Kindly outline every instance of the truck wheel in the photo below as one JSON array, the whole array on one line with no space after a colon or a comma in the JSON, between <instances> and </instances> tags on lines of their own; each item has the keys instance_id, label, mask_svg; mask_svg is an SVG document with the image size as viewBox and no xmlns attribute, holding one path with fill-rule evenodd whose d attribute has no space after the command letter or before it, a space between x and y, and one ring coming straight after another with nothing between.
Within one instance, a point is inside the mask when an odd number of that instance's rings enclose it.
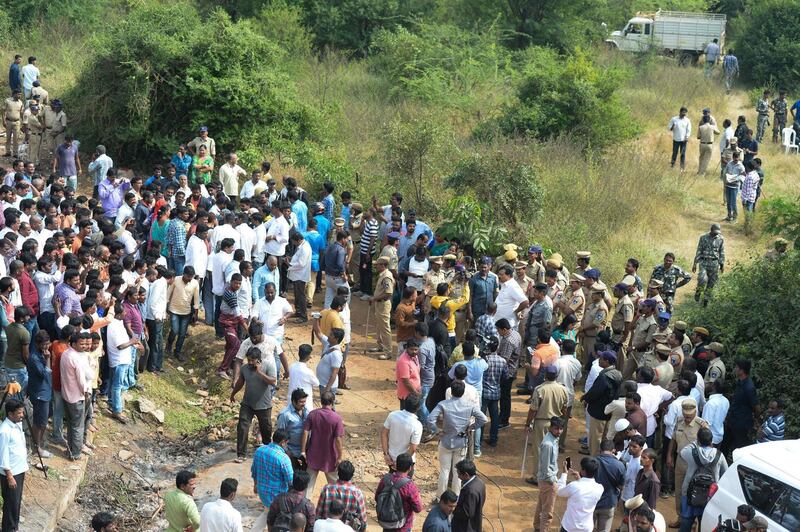
<instances>
[{"instance_id":1,"label":"truck wheel","mask_svg":"<svg viewBox=\"0 0 800 532\"><path fill-rule=\"evenodd\" d=\"M678 61L679 66L683 67L687 67L696 62L697 59L694 53L684 52L679 56Z\"/></svg>"}]
</instances>

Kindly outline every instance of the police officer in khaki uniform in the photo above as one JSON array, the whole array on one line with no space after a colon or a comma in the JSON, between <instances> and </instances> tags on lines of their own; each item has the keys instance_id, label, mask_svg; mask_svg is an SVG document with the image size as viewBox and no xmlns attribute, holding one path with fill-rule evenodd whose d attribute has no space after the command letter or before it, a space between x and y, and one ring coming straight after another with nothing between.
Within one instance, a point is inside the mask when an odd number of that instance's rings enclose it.
<instances>
[{"instance_id":1,"label":"police officer in khaki uniform","mask_svg":"<svg viewBox=\"0 0 800 532\"><path fill-rule=\"evenodd\" d=\"M655 378L652 384L660 386L666 389L668 388L673 379L674 373L674 369L670 361L670 354L671 350L669 346L661 343L657 343L654 349L658 362L653 368L655 374Z\"/></svg>"},{"instance_id":2,"label":"police officer in khaki uniform","mask_svg":"<svg viewBox=\"0 0 800 532\"><path fill-rule=\"evenodd\" d=\"M447 254L443 256L443 260L442 273L444 277L444 282L449 284L452 280L455 274L455 267L457 260L457 256L454 254Z\"/></svg>"},{"instance_id":3,"label":"police officer in khaki uniform","mask_svg":"<svg viewBox=\"0 0 800 532\"><path fill-rule=\"evenodd\" d=\"M666 312L666 304L661 295L660 291L663 286L663 281L656 279L650 279L647 289L647 298L652 299L656 302L657 313Z\"/></svg>"},{"instance_id":4,"label":"police officer in khaki uniform","mask_svg":"<svg viewBox=\"0 0 800 532\"><path fill-rule=\"evenodd\" d=\"M67 126L67 118L63 110L61 101L58 99L53 99L50 106L44 108L43 119L45 129L40 150L40 160L45 160L49 161L54 151L64 140L65 131Z\"/></svg>"},{"instance_id":5,"label":"police officer in khaki uniform","mask_svg":"<svg viewBox=\"0 0 800 532\"><path fill-rule=\"evenodd\" d=\"M652 365L653 360L652 356L647 356L650 350L653 342L654 335L657 329L657 322L655 317L656 309L656 302L651 299L647 299L641 302L639 309L639 316L635 323L631 339L630 354L623 368L623 377L627 379L634 375L634 374L640 366Z\"/></svg>"},{"instance_id":6,"label":"police officer in khaki uniform","mask_svg":"<svg viewBox=\"0 0 800 532\"><path fill-rule=\"evenodd\" d=\"M594 289L591 293L591 303L587 306L582 320L578 328L578 338L580 343L583 348L584 358L584 364L588 366L594 358L595 346L597 338L597 334L604 329L608 314L608 308L604 301L605 287L601 289Z\"/></svg>"},{"instance_id":7,"label":"police officer in khaki uniform","mask_svg":"<svg viewBox=\"0 0 800 532\"><path fill-rule=\"evenodd\" d=\"M710 360L705 376L704 380L706 384L706 390L711 389L708 385L717 380L722 379L724 381L726 374L726 367L724 363L720 358L724 352L724 345L718 342L711 342L707 347L708 357Z\"/></svg>"},{"instance_id":8,"label":"police officer in khaki uniform","mask_svg":"<svg viewBox=\"0 0 800 532\"><path fill-rule=\"evenodd\" d=\"M684 321L676 321L673 325L673 329L683 334L683 337L681 345L681 349L683 353L684 358L689 356L693 349L693 347L690 336L687 332L688 328L688 324Z\"/></svg>"},{"instance_id":9,"label":"police officer in khaki uniform","mask_svg":"<svg viewBox=\"0 0 800 532\"><path fill-rule=\"evenodd\" d=\"M558 301L558 305L554 304L554 316L558 315L560 321L569 314L574 314L578 324L582 321L586 305L586 299L583 292L583 284L586 278L574 272L570 277L569 286L563 298Z\"/></svg>"},{"instance_id":10,"label":"police officer in khaki uniform","mask_svg":"<svg viewBox=\"0 0 800 532\"><path fill-rule=\"evenodd\" d=\"M537 245L532 245L528 250L528 261L526 269L526 275L532 279L535 285L545 283L545 269L542 255L543 251L541 246Z\"/></svg>"},{"instance_id":11,"label":"police officer in khaki uniform","mask_svg":"<svg viewBox=\"0 0 800 532\"><path fill-rule=\"evenodd\" d=\"M517 247L515 244L505 244L503 247L505 251L503 255L496 257L495 262L493 269L493 272L496 273L505 265L510 265L513 269L513 264L518 260L518 256Z\"/></svg>"},{"instance_id":12,"label":"police officer in khaki uniform","mask_svg":"<svg viewBox=\"0 0 800 532\"><path fill-rule=\"evenodd\" d=\"M395 281L389 269L389 258L382 256L373 262L379 275L378 276L374 295L369 299L370 305L374 305L375 311L378 347L370 351L383 353L378 358L381 360L387 360L391 359L392 351L392 339L390 322L391 310L391 301L394 290Z\"/></svg>"},{"instance_id":13,"label":"police officer in khaki uniform","mask_svg":"<svg viewBox=\"0 0 800 532\"><path fill-rule=\"evenodd\" d=\"M529 302L532 301L533 295L533 287L537 284L534 279L528 276L527 273L529 265L527 262L517 260L514 264L514 280L516 280L523 292L528 298Z\"/></svg>"},{"instance_id":14,"label":"police officer in khaki uniform","mask_svg":"<svg viewBox=\"0 0 800 532\"><path fill-rule=\"evenodd\" d=\"M554 365L544 367L545 381L534 389L526 422L526 429L532 436L532 447L531 462L534 468L534 476L525 480L530 484L536 484L536 470L539 460L539 447L547 431L551 417L564 417L567 408L568 394L566 387L557 381L558 367Z\"/></svg>"},{"instance_id":15,"label":"police officer in khaki uniform","mask_svg":"<svg viewBox=\"0 0 800 532\"><path fill-rule=\"evenodd\" d=\"M29 148L29 160L38 166L40 159L40 150L42 142L42 137L44 133L44 125L41 120L40 108L35 105L31 106L26 127L26 132L28 136Z\"/></svg>"},{"instance_id":16,"label":"police officer in khaki uniform","mask_svg":"<svg viewBox=\"0 0 800 532\"><path fill-rule=\"evenodd\" d=\"M585 275L586 271L590 269L589 265L591 257L591 252L587 251L578 251L576 254L576 264L575 273L578 273L580 275Z\"/></svg>"},{"instance_id":17,"label":"police officer in khaki uniform","mask_svg":"<svg viewBox=\"0 0 800 532\"><path fill-rule=\"evenodd\" d=\"M614 286L613 290L614 296L617 300L611 320L612 340L616 345L617 349L617 361L618 367L624 368L628 342L634 325L634 306L627 294L628 290L628 286L623 283L619 283Z\"/></svg>"},{"instance_id":18,"label":"police officer in khaki uniform","mask_svg":"<svg viewBox=\"0 0 800 532\"><path fill-rule=\"evenodd\" d=\"M22 91L16 90L12 93L12 97L5 100L3 114L3 121L6 132L6 156L13 157L17 157L20 140L22 115L24 108L24 104L21 99Z\"/></svg>"},{"instance_id":19,"label":"police officer in khaki uniform","mask_svg":"<svg viewBox=\"0 0 800 532\"><path fill-rule=\"evenodd\" d=\"M49 92L41 87L41 83L40 80L35 80L33 83L33 87L31 91L31 99L38 97L40 107L41 106L46 106L50 103L49 96Z\"/></svg>"},{"instance_id":20,"label":"police officer in khaki uniform","mask_svg":"<svg viewBox=\"0 0 800 532\"><path fill-rule=\"evenodd\" d=\"M216 149L215 140L208 135L208 130L207 126L201 126L199 129L199 135L196 137L186 145L191 155L195 155L200 146L205 146L207 154L214 159L216 155Z\"/></svg>"},{"instance_id":21,"label":"police officer in khaki uniform","mask_svg":"<svg viewBox=\"0 0 800 532\"><path fill-rule=\"evenodd\" d=\"M670 444L667 456L667 467L674 467L675 471L674 475L676 491L682 485L688 468L687 462L680 457L681 450L693 442L697 441L697 433L701 428L708 427L708 423L697 416L697 403L693 398L688 398L683 401L681 405L683 417L677 421ZM680 516L681 497L675 497L676 512ZM677 455L677 460L673 459Z\"/></svg>"},{"instance_id":22,"label":"police officer in khaki uniform","mask_svg":"<svg viewBox=\"0 0 800 532\"><path fill-rule=\"evenodd\" d=\"M439 284L446 282L445 274L442 268L444 261L442 256L434 256L429 258L430 268L431 268L424 276L424 289L425 297L424 308L425 312L430 311L430 299L436 295L436 290Z\"/></svg>"},{"instance_id":23,"label":"police officer in khaki uniform","mask_svg":"<svg viewBox=\"0 0 800 532\"><path fill-rule=\"evenodd\" d=\"M546 268L556 271L557 275L557 283L562 290L566 290L570 277L570 271L564 266L562 257L559 253L554 253L546 260Z\"/></svg>"}]
</instances>

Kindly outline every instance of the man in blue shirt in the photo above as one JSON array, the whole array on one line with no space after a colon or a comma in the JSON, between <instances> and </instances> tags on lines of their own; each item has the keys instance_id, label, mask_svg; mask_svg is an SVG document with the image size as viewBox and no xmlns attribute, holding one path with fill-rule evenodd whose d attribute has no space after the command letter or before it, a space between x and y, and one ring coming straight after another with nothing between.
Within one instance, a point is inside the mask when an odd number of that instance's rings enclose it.
<instances>
[{"instance_id":1,"label":"man in blue shirt","mask_svg":"<svg viewBox=\"0 0 800 532\"><path fill-rule=\"evenodd\" d=\"M431 509L423 525L422 532L451 532L451 525L449 519L456 507L458 497L453 491L448 489L438 497L438 503L435 507Z\"/></svg>"},{"instance_id":2,"label":"man in blue shirt","mask_svg":"<svg viewBox=\"0 0 800 532\"><path fill-rule=\"evenodd\" d=\"M315 217L314 215L317 225L317 230L322 237L325 243L323 250L327 248L327 244L329 240L332 224L332 220L328 220L324 214L325 208L322 203L315 203L313 206Z\"/></svg>"},{"instance_id":3,"label":"man in blue shirt","mask_svg":"<svg viewBox=\"0 0 800 532\"><path fill-rule=\"evenodd\" d=\"M351 207L350 207L352 200L351 193L348 191L343 191L340 196L342 204L341 214L341 218L345 219L345 227L349 227L350 216L351 212Z\"/></svg>"},{"instance_id":4,"label":"man in blue shirt","mask_svg":"<svg viewBox=\"0 0 800 532\"><path fill-rule=\"evenodd\" d=\"M488 304L493 302L499 288L498 278L491 270L492 261L490 257L483 257L480 262L478 272L470 278L469 285L471 299L468 309L470 314L469 318L473 323L481 316L487 312Z\"/></svg>"},{"instance_id":5,"label":"man in blue shirt","mask_svg":"<svg viewBox=\"0 0 800 532\"><path fill-rule=\"evenodd\" d=\"M298 460L301 453L301 442L303 431L303 426L309 411L306 407L308 394L301 388L297 388L291 394L291 404L286 406L279 414L276 423L276 429L286 431L290 437L287 446L287 451L292 462L293 467L300 467Z\"/></svg>"},{"instance_id":6,"label":"man in blue shirt","mask_svg":"<svg viewBox=\"0 0 800 532\"><path fill-rule=\"evenodd\" d=\"M12 94L16 91L22 91L22 85L21 78L20 65L22 61L22 55L16 54L14 60L10 66L9 73L9 84Z\"/></svg>"},{"instance_id":7,"label":"man in blue shirt","mask_svg":"<svg viewBox=\"0 0 800 532\"><path fill-rule=\"evenodd\" d=\"M594 478L596 482L602 485L604 489L603 494L595 508L596 531L601 532L609 532L612 526L615 510L625 479L626 466L614 456L614 441L604 439L600 446L600 454L595 457L598 463L599 468Z\"/></svg>"},{"instance_id":8,"label":"man in blue shirt","mask_svg":"<svg viewBox=\"0 0 800 532\"><path fill-rule=\"evenodd\" d=\"M414 242L418 236L425 233L428 237L428 246L429 248L433 246L434 236L432 230L426 223L416 219L416 211L412 208L405 213L405 221L406 225L412 221L416 225L412 234L413 240Z\"/></svg>"},{"instance_id":9,"label":"man in blue shirt","mask_svg":"<svg viewBox=\"0 0 800 532\"><path fill-rule=\"evenodd\" d=\"M333 184L329 182L326 182L322 185L327 195L323 198L322 203L324 207L324 215L327 220L332 223L333 222L335 206L335 199L333 193L335 188Z\"/></svg>"},{"instance_id":10,"label":"man in blue shirt","mask_svg":"<svg viewBox=\"0 0 800 532\"><path fill-rule=\"evenodd\" d=\"M312 304L315 291L321 290L321 277L320 258L325 249L326 245L325 238L317 231L317 221L315 217L308 221L308 231L303 234L304 239L308 242L311 247L312 252L311 265L311 271L316 273L316 281L307 283L307 301Z\"/></svg>"},{"instance_id":11,"label":"man in blue shirt","mask_svg":"<svg viewBox=\"0 0 800 532\"><path fill-rule=\"evenodd\" d=\"M308 207L304 202L300 200L296 190L292 190L287 193L287 198L291 205L291 212L297 217L297 230L302 233L305 233L308 229Z\"/></svg>"}]
</instances>

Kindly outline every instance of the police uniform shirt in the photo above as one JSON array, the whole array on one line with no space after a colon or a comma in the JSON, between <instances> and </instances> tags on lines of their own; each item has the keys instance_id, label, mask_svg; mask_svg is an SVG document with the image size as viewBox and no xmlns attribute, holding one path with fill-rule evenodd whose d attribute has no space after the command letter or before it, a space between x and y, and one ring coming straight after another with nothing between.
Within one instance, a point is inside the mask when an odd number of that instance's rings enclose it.
<instances>
[{"instance_id":1,"label":"police uniform shirt","mask_svg":"<svg viewBox=\"0 0 800 532\"><path fill-rule=\"evenodd\" d=\"M392 296L394 289L394 279L390 271L387 269L379 274L374 295L377 300L385 296ZM378 304L391 304L391 297L386 301L382 301Z\"/></svg>"},{"instance_id":2,"label":"police uniform shirt","mask_svg":"<svg viewBox=\"0 0 800 532\"><path fill-rule=\"evenodd\" d=\"M536 412L535 420L549 420L553 417L561 417L562 412L566 405L568 400L568 393L566 387L556 381L546 381L534 389L533 395L531 401L530 409Z\"/></svg>"},{"instance_id":3,"label":"police uniform shirt","mask_svg":"<svg viewBox=\"0 0 800 532\"><path fill-rule=\"evenodd\" d=\"M616 305L614 314L611 321L611 325L612 331L617 338L623 333L625 326L633 321L634 313L634 309L633 304L629 297L626 295L619 299Z\"/></svg>"},{"instance_id":4,"label":"police uniform shirt","mask_svg":"<svg viewBox=\"0 0 800 532\"><path fill-rule=\"evenodd\" d=\"M15 100L12 98L7 98L5 101L5 117L8 121L17 122L21 120L22 116L22 112L24 107L24 103L20 100Z\"/></svg>"},{"instance_id":5,"label":"police uniform shirt","mask_svg":"<svg viewBox=\"0 0 800 532\"><path fill-rule=\"evenodd\" d=\"M646 317L642 316L638 319L632 334L632 346L638 350L643 351L649 348L653 341L653 336L657 328L657 323L654 317L652 315Z\"/></svg>"},{"instance_id":6,"label":"police uniform shirt","mask_svg":"<svg viewBox=\"0 0 800 532\"><path fill-rule=\"evenodd\" d=\"M577 292L573 292L571 288L567 291L565 299L569 308L571 309L576 317L577 323L581 323L583 319L586 306L586 300L581 288Z\"/></svg>"},{"instance_id":7,"label":"police uniform shirt","mask_svg":"<svg viewBox=\"0 0 800 532\"><path fill-rule=\"evenodd\" d=\"M603 328L607 317L608 311L607 307L603 301L596 303L591 303L586 309L582 322L582 333L586 336L596 336ZM593 328L589 329L587 328L594 326Z\"/></svg>"},{"instance_id":8,"label":"police uniform shirt","mask_svg":"<svg viewBox=\"0 0 800 532\"><path fill-rule=\"evenodd\" d=\"M726 368L724 363L719 357L712 360L709 364L705 377L705 382L710 383L720 379L724 381L726 374Z\"/></svg>"}]
</instances>

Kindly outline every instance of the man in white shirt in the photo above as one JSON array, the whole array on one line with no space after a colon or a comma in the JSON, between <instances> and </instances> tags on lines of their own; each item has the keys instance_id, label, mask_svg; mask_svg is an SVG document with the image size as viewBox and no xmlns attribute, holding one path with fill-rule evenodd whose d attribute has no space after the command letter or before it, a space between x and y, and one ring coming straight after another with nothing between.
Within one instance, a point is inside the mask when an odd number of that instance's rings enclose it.
<instances>
[{"instance_id":1,"label":"man in white shirt","mask_svg":"<svg viewBox=\"0 0 800 532\"><path fill-rule=\"evenodd\" d=\"M381 433L381 444L383 452L384 461L390 469L395 467L395 461L400 454L407 453L411 455L413 462L415 458L415 453L422 437L423 427L416 414L420 405L420 395L412 394L405 399L402 410L390 412L385 421Z\"/></svg>"},{"instance_id":2,"label":"man in white shirt","mask_svg":"<svg viewBox=\"0 0 800 532\"><path fill-rule=\"evenodd\" d=\"M273 337L278 345L279 354L283 353L284 326L289 317L294 313L292 306L285 298L281 297L276 294L276 288L274 284L269 283L265 286L264 297L258 300L252 309L251 314L251 321L255 320L261 323L264 328L264 334ZM284 361L284 370L288 373L288 368ZM280 368L278 368L278 376L280 377Z\"/></svg>"},{"instance_id":3,"label":"man in white shirt","mask_svg":"<svg viewBox=\"0 0 800 532\"><path fill-rule=\"evenodd\" d=\"M238 165L238 157L236 153L230 153L228 156L228 161L219 168L219 179L223 187L223 192L235 202L239 192L239 176L247 177L247 173L242 167Z\"/></svg>"},{"instance_id":4,"label":"man in white shirt","mask_svg":"<svg viewBox=\"0 0 800 532\"><path fill-rule=\"evenodd\" d=\"M730 402L724 395L724 379L718 379L708 385L709 396L703 411L703 419L707 422L712 433L712 443L717 447L721 442L724 435L724 422L730 407Z\"/></svg>"},{"instance_id":5,"label":"man in white shirt","mask_svg":"<svg viewBox=\"0 0 800 532\"><path fill-rule=\"evenodd\" d=\"M113 161L107 154L105 145L98 145L96 148L93 159L88 166L88 174L93 175L94 179L93 184L93 194L96 199L98 196L98 186L107 176L108 170L113 168Z\"/></svg>"},{"instance_id":6,"label":"man in white shirt","mask_svg":"<svg viewBox=\"0 0 800 532\"><path fill-rule=\"evenodd\" d=\"M229 238L221 239L219 251L212 256L210 269L212 273L212 292L214 296L214 321L217 338L223 338L223 329L219 322L220 308L225 287L225 272L227 267L233 260L233 254L235 247L235 243L233 239Z\"/></svg>"},{"instance_id":7,"label":"man in white shirt","mask_svg":"<svg viewBox=\"0 0 800 532\"><path fill-rule=\"evenodd\" d=\"M312 346L308 344L302 344L298 350L298 357L299 361L292 364L288 372L289 378L287 398L287 403L291 403L291 394L295 389L300 388L306 392L307 396L307 407L309 411L314 409L313 399L314 390L318 388L320 383L316 376L315 372L308 366L312 352Z\"/></svg>"},{"instance_id":8,"label":"man in white shirt","mask_svg":"<svg viewBox=\"0 0 800 532\"><path fill-rule=\"evenodd\" d=\"M24 403L10 397L5 404L6 419L0 425L0 467L4 471L0 481L0 490L2 491L3 505L2 530L17 530L19 526L21 504L23 494L25 473L29 469L27 457L27 450L22 423L25 414Z\"/></svg>"},{"instance_id":9,"label":"man in white shirt","mask_svg":"<svg viewBox=\"0 0 800 532\"><path fill-rule=\"evenodd\" d=\"M529 306L528 299L513 276L514 272L513 268L509 265L504 265L499 268L497 275L500 282L500 290L495 300L497 308L495 315L495 321L504 318L508 320L513 330L517 328L518 322L517 314Z\"/></svg>"},{"instance_id":10,"label":"man in white shirt","mask_svg":"<svg viewBox=\"0 0 800 532\"><path fill-rule=\"evenodd\" d=\"M652 384L655 374L652 368L648 367L640 367L637 373L637 392L641 397L640 407L647 416L647 434L646 434L648 446L653 447L654 443L654 435L657 425L655 415L661 404L667 401L671 401L673 397L669 391L657 385Z\"/></svg>"},{"instance_id":11,"label":"man in white shirt","mask_svg":"<svg viewBox=\"0 0 800 532\"><path fill-rule=\"evenodd\" d=\"M21 68L23 88L25 100L29 100L31 97L31 93L33 86L33 82L39 79L40 72L36 64L37 58L31 55L28 59L28 64Z\"/></svg>"},{"instance_id":12,"label":"man in white shirt","mask_svg":"<svg viewBox=\"0 0 800 532\"><path fill-rule=\"evenodd\" d=\"M680 167L682 172L685 167L685 159L687 143L691 133L691 124L690 119L686 116L688 111L686 107L681 107L679 111L679 115L672 117L669 123L668 130L672 132L673 140L673 145L671 161L671 167L674 167L679 150L680 152Z\"/></svg>"},{"instance_id":13,"label":"man in white shirt","mask_svg":"<svg viewBox=\"0 0 800 532\"><path fill-rule=\"evenodd\" d=\"M343 502L338 499L333 499L329 504L327 512L328 517L324 519L318 519L314 522L313 532L353 532L353 528L344 523L342 519L343 519L345 508Z\"/></svg>"},{"instance_id":14,"label":"man in white shirt","mask_svg":"<svg viewBox=\"0 0 800 532\"><path fill-rule=\"evenodd\" d=\"M261 172L257 170L252 172L250 180L246 181L242 186L239 193L240 199L246 199L251 198L261 193L267 186L265 182L261 180Z\"/></svg>"},{"instance_id":15,"label":"man in white shirt","mask_svg":"<svg viewBox=\"0 0 800 532\"><path fill-rule=\"evenodd\" d=\"M563 430L559 439L561 448L565 448L566 436L568 421L571 417L575 394L575 383L582 377L582 369L581 362L576 358L575 353L576 343L572 340L566 339L562 342L561 349L561 355L555 364L558 369L556 381L564 385L567 390L568 398L566 406L566 413L564 417L565 422Z\"/></svg>"},{"instance_id":16,"label":"man in white shirt","mask_svg":"<svg viewBox=\"0 0 800 532\"><path fill-rule=\"evenodd\" d=\"M128 421L123 415L124 399L122 392L127 388L126 384L129 367L133 360L131 347L144 349L138 339L129 336L124 324L125 311L122 303L116 302L114 308L114 318L107 328L106 345L109 365L111 369L109 399L109 405L113 418L124 424Z\"/></svg>"},{"instance_id":17,"label":"man in white shirt","mask_svg":"<svg viewBox=\"0 0 800 532\"><path fill-rule=\"evenodd\" d=\"M221 482L220 491L220 498L215 501L209 502L203 505L200 515L200 532L243 532L242 521L240 512L233 507L232 503L236 496L238 488L238 480L231 478L227 478Z\"/></svg>"},{"instance_id":18,"label":"man in white shirt","mask_svg":"<svg viewBox=\"0 0 800 532\"><path fill-rule=\"evenodd\" d=\"M204 225L198 225L193 235L188 240L185 255L185 266L192 266L199 280L205 279L209 258L207 243L208 233L208 227Z\"/></svg>"},{"instance_id":19,"label":"man in white shirt","mask_svg":"<svg viewBox=\"0 0 800 532\"><path fill-rule=\"evenodd\" d=\"M162 372L163 356L163 323L167 316L167 297L168 287L174 280L174 271L158 267L156 271L158 276L156 280L150 284L145 302L145 322L148 332L148 341L150 353L147 365L150 372Z\"/></svg>"},{"instance_id":20,"label":"man in white shirt","mask_svg":"<svg viewBox=\"0 0 800 532\"><path fill-rule=\"evenodd\" d=\"M295 252L290 261L287 272L288 280L292 283L294 295L296 323L303 323L307 322L307 312L308 304L306 288L311 276L311 264L312 252L310 244L305 240L301 233L297 232L292 235L291 240L295 248Z\"/></svg>"},{"instance_id":21,"label":"man in white shirt","mask_svg":"<svg viewBox=\"0 0 800 532\"><path fill-rule=\"evenodd\" d=\"M289 224L278 205L273 205L271 210L273 218L267 228L267 233L264 248L266 254L280 258L284 257L286 246L289 241Z\"/></svg>"},{"instance_id":22,"label":"man in white shirt","mask_svg":"<svg viewBox=\"0 0 800 532\"><path fill-rule=\"evenodd\" d=\"M585 457L581 460L580 472L571 469L567 472L566 463L563 471L557 483L557 496L567 499L567 506L561 520L562 529L572 532L590 532L594 529L593 516L595 506L602 496L604 491L603 486L594 480L595 475L599 468L599 464L595 458ZM568 472L573 477L574 481L567 484L567 476Z\"/></svg>"},{"instance_id":23,"label":"man in white shirt","mask_svg":"<svg viewBox=\"0 0 800 532\"><path fill-rule=\"evenodd\" d=\"M252 261L253 253L256 247L256 231L248 225L249 217L247 213L239 213L236 220L236 226L235 228L239 235L240 239L240 247L244 252L244 260L250 262Z\"/></svg>"},{"instance_id":24,"label":"man in white shirt","mask_svg":"<svg viewBox=\"0 0 800 532\"><path fill-rule=\"evenodd\" d=\"M233 213L227 213L223 219L223 224L215 228L211 237L211 243L212 251L218 250L218 246L224 239L229 238L233 240L234 242L235 249L241 249L241 241L239 232L235 229L236 217Z\"/></svg>"}]
</instances>

